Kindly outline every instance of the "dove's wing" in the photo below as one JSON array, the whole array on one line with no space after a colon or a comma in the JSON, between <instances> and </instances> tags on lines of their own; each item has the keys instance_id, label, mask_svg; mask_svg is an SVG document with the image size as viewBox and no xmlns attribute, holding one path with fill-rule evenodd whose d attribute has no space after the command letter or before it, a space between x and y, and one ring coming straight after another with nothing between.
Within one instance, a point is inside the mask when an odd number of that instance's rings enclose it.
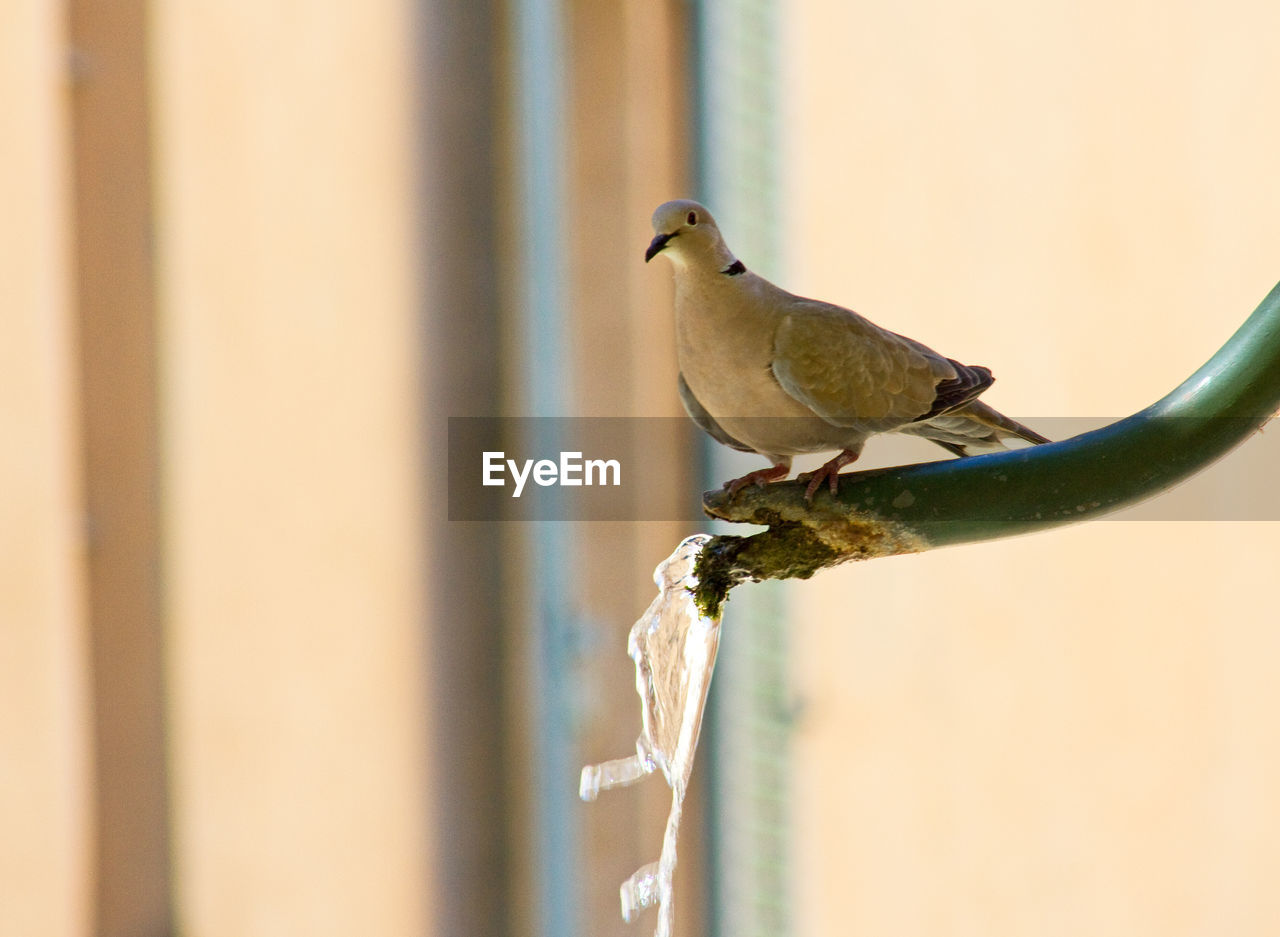
<instances>
[{"instance_id":1,"label":"dove's wing","mask_svg":"<svg viewBox=\"0 0 1280 937\"><path fill-rule=\"evenodd\" d=\"M739 451L752 452L756 451L727 433L697 399L685 380L683 373L678 373L678 390L681 401L688 415L698 427L718 442Z\"/></svg>"},{"instance_id":2,"label":"dove's wing","mask_svg":"<svg viewBox=\"0 0 1280 937\"><path fill-rule=\"evenodd\" d=\"M948 357L946 360L956 372L956 377L939 382L936 388L936 397L929 411L916 418L919 421L926 421L962 408L971 403L994 383L994 378L989 368L981 366L968 366Z\"/></svg>"},{"instance_id":3,"label":"dove's wing","mask_svg":"<svg viewBox=\"0 0 1280 937\"><path fill-rule=\"evenodd\" d=\"M775 335L772 371L784 390L830 423L841 426L865 426L877 431L942 414L975 398L993 382L988 369L968 367L938 354L920 343L888 331L841 307L810 301L801 301L781 321Z\"/></svg>"}]
</instances>

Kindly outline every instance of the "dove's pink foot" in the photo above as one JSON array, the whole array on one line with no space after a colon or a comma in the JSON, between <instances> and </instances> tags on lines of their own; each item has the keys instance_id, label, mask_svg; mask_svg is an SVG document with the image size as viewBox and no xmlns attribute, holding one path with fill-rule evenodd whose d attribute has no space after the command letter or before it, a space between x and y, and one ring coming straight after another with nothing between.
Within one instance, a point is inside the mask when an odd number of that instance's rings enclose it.
<instances>
[{"instance_id":1,"label":"dove's pink foot","mask_svg":"<svg viewBox=\"0 0 1280 937\"><path fill-rule=\"evenodd\" d=\"M834 496L838 490L838 474L841 468L856 461L860 453L856 451L843 450L835 457L812 472L800 474L797 480L802 481L809 481L805 493L805 501L811 502L816 492L824 480L828 482L830 492Z\"/></svg>"},{"instance_id":2,"label":"dove's pink foot","mask_svg":"<svg viewBox=\"0 0 1280 937\"><path fill-rule=\"evenodd\" d=\"M736 495L740 490L750 484L754 484L762 488L765 482L785 478L790 470L790 465L775 465L770 468L754 471L736 479L731 480L725 483L724 487L731 497Z\"/></svg>"}]
</instances>

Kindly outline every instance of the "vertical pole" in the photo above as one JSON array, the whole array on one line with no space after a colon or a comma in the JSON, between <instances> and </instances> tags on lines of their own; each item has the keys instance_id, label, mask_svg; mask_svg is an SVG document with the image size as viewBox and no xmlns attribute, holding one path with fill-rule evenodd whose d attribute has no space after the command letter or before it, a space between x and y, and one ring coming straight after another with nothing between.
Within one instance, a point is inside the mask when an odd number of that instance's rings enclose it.
<instances>
[{"instance_id":1,"label":"vertical pole","mask_svg":"<svg viewBox=\"0 0 1280 937\"><path fill-rule=\"evenodd\" d=\"M498 412L502 379L493 361L502 336L499 245L502 213L498 192L500 136L495 119L501 97L499 6L494 0L429 0L419 7L418 33L421 100L419 140L422 161L419 226L424 255L421 267L425 332L423 382L427 403L423 459L428 480L447 478L447 416L491 417ZM450 522L441 506L426 500L424 525L428 533L430 785L434 863L432 881L435 934L445 937L479 934L507 937L515 932L512 923L512 809L507 791L510 766L503 612L503 524Z\"/></svg>"},{"instance_id":2,"label":"vertical pole","mask_svg":"<svg viewBox=\"0 0 1280 937\"><path fill-rule=\"evenodd\" d=\"M522 399L531 415L542 418L567 416L570 393L564 376L569 372L565 270L565 116L561 9L558 0L521 0L515 6L515 76L519 250L517 313L522 326ZM563 676L572 670L570 538L553 496L539 520L525 526L526 571L533 598L531 658L529 664L534 792L532 826L537 932L566 937L577 932L579 872L575 776L578 766L571 734L569 689ZM556 419L534 420L533 439L525 441L542 452L560 449Z\"/></svg>"},{"instance_id":3,"label":"vertical pole","mask_svg":"<svg viewBox=\"0 0 1280 937\"><path fill-rule=\"evenodd\" d=\"M790 931L787 810L789 767L787 653L785 624L786 585L764 582L735 597L721 646L711 695L710 772L713 786L711 836L713 915L718 934L737 937L781 937ZM784 140L779 128L779 14L777 0L701 0L699 30L699 125L701 132L700 192L748 266L768 277L777 277L781 261L780 149ZM758 465L714 444L709 444L709 488Z\"/></svg>"},{"instance_id":4,"label":"vertical pole","mask_svg":"<svg viewBox=\"0 0 1280 937\"><path fill-rule=\"evenodd\" d=\"M172 926L163 691L158 423L146 6L141 0L74 0L70 5L70 30L77 72L72 101L75 243L88 537L88 590L96 795L97 934L104 936L168 933Z\"/></svg>"}]
</instances>

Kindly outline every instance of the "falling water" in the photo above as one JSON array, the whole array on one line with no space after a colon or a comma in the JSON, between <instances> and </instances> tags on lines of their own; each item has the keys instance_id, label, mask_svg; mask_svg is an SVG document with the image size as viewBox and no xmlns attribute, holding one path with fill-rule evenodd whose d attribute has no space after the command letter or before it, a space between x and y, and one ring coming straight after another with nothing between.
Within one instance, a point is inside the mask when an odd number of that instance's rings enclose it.
<instances>
[{"instance_id":1,"label":"falling water","mask_svg":"<svg viewBox=\"0 0 1280 937\"><path fill-rule=\"evenodd\" d=\"M582 768L579 793L584 801L594 801L600 791L632 784L658 769L672 789L672 801L659 860L641 867L621 887L622 916L630 922L641 909L658 904L657 937L672 937L674 908L672 897L679 821L693 762L718 645L720 621L700 615L690 591L696 584L693 565L710 536L702 534L687 538L655 570L654 579L660 592L631 630L627 648L636 665L636 686L641 702L642 727L634 755Z\"/></svg>"}]
</instances>

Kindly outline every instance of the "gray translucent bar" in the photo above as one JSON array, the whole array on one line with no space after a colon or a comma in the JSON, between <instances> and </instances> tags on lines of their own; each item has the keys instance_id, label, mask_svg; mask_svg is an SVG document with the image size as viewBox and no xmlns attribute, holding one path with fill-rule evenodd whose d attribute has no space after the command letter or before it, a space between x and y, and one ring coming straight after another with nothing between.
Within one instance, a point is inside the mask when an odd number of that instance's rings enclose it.
<instances>
[{"instance_id":1,"label":"gray translucent bar","mask_svg":"<svg viewBox=\"0 0 1280 937\"><path fill-rule=\"evenodd\" d=\"M464 418L448 418L448 516L451 521L701 521L702 484L689 465L690 442L705 439L685 418ZM1107 515L1105 519L1153 521L1280 521L1280 429L1273 421L1225 457L1177 487L1136 506ZM953 458L927 440L893 433L871 437L861 459L846 471ZM1063 440L1115 422L1115 418L1016 418L1053 440ZM735 474L769 466L766 458L750 453L733 453ZM796 457L793 473L815 467L834 453Z\"/></svg>"}]
</instances>

